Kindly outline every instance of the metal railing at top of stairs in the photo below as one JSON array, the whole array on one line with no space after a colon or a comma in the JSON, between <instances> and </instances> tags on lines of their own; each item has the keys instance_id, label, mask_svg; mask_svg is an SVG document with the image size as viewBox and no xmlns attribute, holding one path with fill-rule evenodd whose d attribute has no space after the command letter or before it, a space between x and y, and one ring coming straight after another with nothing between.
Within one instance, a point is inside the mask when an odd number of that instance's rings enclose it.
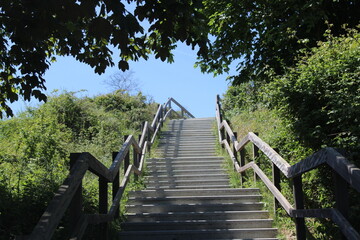
<instances>
[{"instance_id":1,"label":"metal railing at top of stairs","mask_svg":"<svg viewBox=\"0 0 360 240\"><path fill-rule=\"evenodd\" d=\"M216 118L220 143L227 151L233 163L235 170L241 174L241 181L244 181L244 172L248 169L252 168L254 172L264 183L273 195L275 202L275 209L280 204L291 218L295 219L297 239L302 240L306 240L306 228L304 218L328 218L338 225L344 237L353 240L360 240L360 234L353 228L347 219L348 213L348 185L352 186L356 191L360 192L360 169L350 162L343 156L333 148L326 148L321 150L292 166L287 162L271 147L254 133L250 132L240 141L237 140L237 134L233 132L228 123L223 117L221 108L220 97L216 97ZM328 164L334 171L336 208L316 209L304 209L304 205L302 183L302 174L318 167L323 164ZM293 190L295 207L293 207L281 192L280 183L280 171L288 178L293 179ZM270 180L259 167L255 160L258 155L260 149L271 161L273 172L273 181ZM245 156L244 147L248 142L253 142L253 160L245 165Z\"/></svg>"},{"instance_id":2,"label":"metal railing at top of stairs","mask_svg":"<svg viewBox=\"0 0 360 240\"><path fill-rule=\"evenodd\" d=\"M157 134L166 119L173 113L181 117L195 117L174 99L170 98L164 105L159 105L151 125L146 121L143 126L142 132L138 143L133 135L125 136L125 141L119 152L113 152L113 164L108 168L89 153L85 152L81 153L72 153L70 157L70 173L59 188L53 199L49 203L45 211L29 236L19 236L15 239L44 240L50 240L64 215L66 210L69 209L70 234L70 239L81 239L86 229L89 224L101 224L103 235L102 239L106 238L107 223L113 220L119 216L119 208L120 202L132 172L137 175L142 174L146 154L155 140ZM85 174L88 170L99 177L99 214L84 214L82 211L82 180ZM108 183L112 183L112 204L108 212ZM121 182L119 175L121 164L124 164L124 176ZM171 103L177 105L181 110L181 115L171 108ZM133 149L133 164L130 164L130 159L129 155L131 146Z\"/></svg>"}]
</instances>

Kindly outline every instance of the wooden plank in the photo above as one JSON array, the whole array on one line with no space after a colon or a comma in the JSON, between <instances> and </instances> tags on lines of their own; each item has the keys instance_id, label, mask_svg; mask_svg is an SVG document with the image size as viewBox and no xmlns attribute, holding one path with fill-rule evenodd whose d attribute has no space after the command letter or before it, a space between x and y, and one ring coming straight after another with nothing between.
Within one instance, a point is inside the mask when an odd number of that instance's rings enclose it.
<instances>
[{"instance_id":1,"label":"wooden plank","mask_svg":"<svg viewBox=\"0 0 360 240\"><path fill-rule=\"evenodd\" d=\"M161 115L162 107L163 106L159 105L156 113L152 122L151 127L154 129L157 123L156 123L160 116Z\"/></svg>"},{"instance_id":2,"label":"wooden plank","mask_svg":"<svg viewBox=\"0 0 360 240\"><path fill-rule=\"evenodd\" d=\"M133 137L131 136L133 135L129 135L126 139L123 145L117 155L109 169L112 173L119 169L121 164L124 159L127 154L128 156L129 149L131 145ZM115 175L114 175L111 180L111 181L114 179Z\"/></svg>"},{"instance_id":3,"label":"wooden plank","mask_svg":"<svg viewBox=\"0 0 360 240\"><path fill-rule=\"evenodd\" d=\"M250 142L249 135L246 135L236 146L236 151L239 151L243 149L244 148L246 144Z\"/></svg>"},{"instance_id":4,"label":"wooden plank","mask_svg":"<svg viewBox=\"0 0 360 240\"><path fill-rule=\"evenodd\" d=\"M104 165L88 152L84 152L83 154L86 158L88 162L89 166L89 171L91 171L91 172L99 177L102 177L108 180L109 182L113 180L113 173Z\"/></svg>"},{"instance_id":5,"label":"wooden plank","mask_svg":"<svg viewBox=\"0 0 360 240\"><path fill-rule=\"evenodd\" d=\"M277 166L273 163L272 164L272 171L273 183L276 188L281 192L280 177L280 171ZM280 204L279 203L275 197L274 198L274 213L276 213L277 209L278 209Z\"/></svg>"},{"instance_id":6,"label":"wooden plank","mask_svg":"<svg viewBox=\"0 0 360 240\"><path fill-rule=\"evenodd\" d=\"M327 156L326 160L327 164L331 167L344 179L355 189L359 192L360 192L360 169L353 164L352 164L342 155L334 149L332 148L326 148Z\"/></svg>"},{"instance_id":7,"label":"wooden plank","mask_svg":"<svg viewBox=\"0 0 360 240\"><path fill-rule=\"evenodd\" d=\"M75 226L73 231L71 233L69 239L72 240L77 240L82 239L82 237L84 234L87 227L89 223L88 220L87 215L83 215L77 219L77 222Z\"/></svg>"},{"instance_id":8,"label":"wooden plank","mask_svg":"<svg viewBox=\"0 0 360 240\"><path fill-rule=\"evenodd\" d=\"M142 148L143 148L144 143L148 136L148 130L149 126L147 121L145 121L144 124L142 131L140 140L139 141L139 147Z\"/></svg>"},{"instance_id":9,"label":"wooden plank","mask_svg":"<svg viewBox=\"0 0 360 240\"><path fill-rule=\"evenodd\" d=\"M162 118L161 118L158 124L151 140L151 146L153 144L156 138L156 137L161 125L162 120L163 122Z\"/></svg>"},{"instance_id":10,"label":"wooden plank","mask_svg":"<svg viewBox=\"0 0 360 240\"><path fill-rule=\"evenodd\" d=\"M293 192L295 205L295 209L304 209L304 199L302 187L302 176L300 175L293 178ZM305 221L303 217L295 217L295 221L296 229L297 240L306 240L306 232Z\"/></svg>"},{"instance_id":11,"label":"wooden plank","mask_svg":"<svg viewBox=\"0 0 360 240\"><path fill-rule=\"evenodd\" d=\"M82 194L82 182L80 182L78 187L70 203L69 208L69 224L70 232L73 232L77 230L75 228L78 222L78 221L82 216L82 207L83 203ZM74 166L78 158L80 157L81 153L71 153L70 156L70 169Z\"/></svg>"},{"instance_id":12,"label":"wooden plank","mask_svg":"<svg viewBox=\"0 0 360 240\"><path fill-rule=\"evenodd\" d=\"M140 160L139 169L140 172L142 172L145 160L146 155L147 147L149 143L147 140L144 145Z\"/></svg>"},{"instance_id":13,"label":"wooden plank","mask_svg":"<svg viewBox=\"0 0 360 240\"><path fill-rule=\"evenodd\" d=\"M290 165L273 149L265 142L253 133L251 132L248 133L249 140L255 144L274 164L281 170L286 177L289 177L288 170L290 167Z\"/></svg>"},{"instance_id":14,"label":"wooden plank","mask_svg":"<svg viewBox=\"0 0 360 240\"><path fill-rule=\"evenodd\" d=\"M117 190L119 189L120 181L120 169L119 171L118 169L117 174L114 179L112 183L112 200L114 200L116 196ZM120 214L119 209L115 212L114 217L117 218L118 218ZM114 161L116 157L117 153L118 152L113 152L112 155L112 160Z\"/></svg>"},{"instance_id":15,"label":"wooden plank","mask_svg":"<svg viewBox=\"0 0 360 240\"><path fill-rule=\"evenodd\" d=\"M258 176L264 183L271 192L276 198L281 205L288 214L290 215L290 212L293 208L286 198L282 195L282 194L274 185L261 169L254 163L253 163L252 167Z\"/></svg>"},{"instance_id":16,"label":"wooden plank","mask_svg":"<svg viewBox=\"0 0 360 240\"><path fill-rule=\"evenodd\" d=\"M70 173L63 183L59 188L53 199L51 200L42 216L33 230L29 238L35 240L43 240L50 239L68 207L80 184L88 168L88 165L85 158L82 157L83 154L81 154L77 161L70 171Z\"/></svg>"},{"instance_id":17,"label":"wooden plank","mask_svg":"<svg viewBox=\"0 0 360 240\"><path fill-rule=\"evenodd\" d=\"M326 162L327 154L325 149L323 149L319 151L310 156L303 160L291 166L288 171L288 178L292 178L311 170Z\"/></svg>"},{"instance_id":18,"label":"wooden plank","mask_svg":"<svg viewBox=\"0 0 360 240\"><path fill-rule=\"evenodd\" d=\"M351 225L347 220L340 212L335 209L333 209L332 214L332 219L340 228L340 229L345 237L349 240L358 240L360 239L360 235Z\"/></svg>"},{"instance_id":19,"label":"wooden plank","mask_svg":"<svg viewBox=\"0 0 360 240\"><path fill-rule=\"evenodd\" d=\"M173 98L170 98L170 100L183 110L185 112L192 118L195 118L191 113L178 102Z\"/></svg>"},{"instance_id":20,"label":"wooden plank","mask_svg":"<svg viewBox=\"0 0 360 240\"><path fill-rule=\"evenodd\" d=\"M238 143L237 138L235 136L228 123L226 120L223 120L223 121L220 126L220 131L223 127L229 136L230 137L230 141L234 143L236 146Z\"/></svg>"}]
</instances>

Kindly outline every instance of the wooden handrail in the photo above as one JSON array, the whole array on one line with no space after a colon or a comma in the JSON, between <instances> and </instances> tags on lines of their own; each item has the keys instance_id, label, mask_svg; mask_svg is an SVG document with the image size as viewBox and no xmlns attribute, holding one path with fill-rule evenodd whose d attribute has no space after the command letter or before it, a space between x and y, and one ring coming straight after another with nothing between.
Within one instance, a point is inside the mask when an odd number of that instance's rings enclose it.
<instances>
[{"instance_id":1,"label":"wooden handrail","mask_svg":"<svg viewBox=\"0 0 360 240\"><path fill-rule=\"evenodd\" d=\"M168 106L171 110L172 106L171 108L171 103L173 103L178 106L181 110L181 116L184 117L182 118L187 117L186 115L191 118L194 118L194 116L184 107L177 101L173 98L169 98L167 102L165 103L163 107L166 112L166 110ZM174 112L177 114L177 113L175 110Z\"/></svg>"},{"instance_id":2,"label":"wooden handrail","mask_svg":"<svg viewBox=\"0 0 360 240\"><path fill-rule=\"evenodd\" d=\"M292 166L287 162L271 147L254 133L249 132L239 143L227 121L222 119L220 96L216 97L216 119L219 136L219 142L227 151L233 163L235 170L241 174L251 168L264 183L289 216L295 218L297 224L301 225L302 221L297 222L297 219L302 219L306 217L325 218L329 218L338 225L344 236L348 239L360 240L360 234L355 230L344 216L342 212L337 209L300 209L293 207L276 186L265 174L254 161L242 166L237 162L235 153L241 151L250 141L269 158L274 166L282 172L286 177L291 179L300 178L300 183L302 174L318 167L323 164L327 164L343 179L351 186L360 193L360 169L350 162L343 156L333 148L326 148L319 151ZM297 226L298 235L298 239L305 239L305 226ZM295 202L299 201L295 195ZM299 187L294 184L294 188ZM229 147L232 143L233 148ZM231 140L229 143L227 139ZM302 189L297 190L302 191Z\"/></svg>"},{"instance_id":3,"label":"wooden handrail","mask_svg":"<svg viewBox=\"0 0 360 240\"><path fill-rule=\"evenodd\" d=\"M171 108L165 112L165 108L160 104L151 125L147 122L144 123L141 135L138 143L132 135L128 136L121 148L114 158L112 165L108 168L89 153L85 152L80 154L71 168L69 174L62 184L44 212L39 221L29 236L18 236L17 239L21 239L42 240L51 239L65 212L69 207L81 187L82 180L88 170L100 178L98 179L106 183L111 182L114 184L119 175L120 166L128 156L131 147L139 159L134 159L134 165L125 166L126 171L121 183L114 195L111 207L107 213L95 214L81 214L79 218L75 219L76 223L71 233L71 239L81 239L88 225L93 224L105 223L113 220L116 216L119 208L119 204L132 173L138 175L142 174L145 160L145 156L149 147L154 143L156 136L162 125L174 110ZM189 112L173 99L168 99L182 108L182 110L193 117ZM107 200L107 186L106 184L105 196ZM80 210L82 206L78 206Z\"/></svg>"}]
</instances>

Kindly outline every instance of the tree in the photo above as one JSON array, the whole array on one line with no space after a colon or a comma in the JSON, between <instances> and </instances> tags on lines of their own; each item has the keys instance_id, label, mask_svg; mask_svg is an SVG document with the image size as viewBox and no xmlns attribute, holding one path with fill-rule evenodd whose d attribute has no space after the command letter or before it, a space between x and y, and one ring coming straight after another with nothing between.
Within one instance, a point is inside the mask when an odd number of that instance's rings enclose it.
<instances>
[{"instance_id":1,"label":"tree","mask_svg":"<svg viewBox=\"0 0 360 240\"><path fill-rule=\"evenodd\" d=\"M323 35L329 24L333 24L332 31L335 36L345 32L341 25L346 24L350 27L354 27L359 24L360 16L360 2L356 0L311 0L307 1L297 0L204 0L204 13L209 19L210 32L215 38L211 45L208 56L199 58L198 64L204 72L222 73L229 70L229 65L235 62L238 63L237 67L238 75L232 77L233 85L242 82L259 80L263 82L267 80L266 74L269 69L277 74L283 73L284 67L293 66L296 61L295 57L298 50L305 47L310 48L316 46L316 42L323 39Z\"/></svg>"},{"instance_id":2,"label":"tree","mask_svg":"<svg viewBox=\"0 0 360 240\"><path fill-rule=\"evenodd\" d=\"M132 71L128 71L126 72L118 72L110 76L108 79L104 80L104 83L109 86L112 90L112 91L116 91L119 90L125 93L135 93L140 91L139 86L138 80L134 78L134 72Z\"/></svg>"},{"instance_id":3,"label":"tree","mask_svg":"<svg viewBox=\"0 0 360 240\"><path fill-rule=\"evenodd\" d=\"M14 102L21 96L28 101L32 96L43 101L47 100L42 90L46 90L44 74L57 55L64 56L71 56L93 67L96 73L102 74L107 67L115 65L110 48L110 44L120 50L120 59L117 66L124 71L129 69L128 60L146 59L150 53L163 60L172 61L171 51L176 45L176 41L186 42L186 45L199 46L198 55L206 54L207 35L205 29L207 28L205 18L199 11L202 5L200 0L188 0L184 1L174 0L161 1L141 0L114 1L108 0L68 0L62 1L50 0L46 1L36 0L14 0L12 1L1 1L0 6L0 104L2 109L9 116L13 115L7 101ZM149 29L145 30L139 23L144 20L149 22ZM135 8L131 13L129 4L133 4Z\"/></svg>"}]
</instances>

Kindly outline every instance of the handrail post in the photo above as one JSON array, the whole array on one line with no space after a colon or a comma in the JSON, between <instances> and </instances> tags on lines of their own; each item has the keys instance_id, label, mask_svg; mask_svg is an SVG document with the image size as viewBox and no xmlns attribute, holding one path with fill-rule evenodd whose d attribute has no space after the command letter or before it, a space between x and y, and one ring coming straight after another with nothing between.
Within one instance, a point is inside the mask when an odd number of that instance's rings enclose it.
<instances>
[{"instance_id":1,"label":"handrail post","mask_svg":"<svg viewBox=\"0 0 360 240\"><path fill-rule=\"evenodd\" d=\"M124 159L124 174L126 174L126 172L130 164L130 162L129 151L128 151L125 156ZM124 142L127 140L128 136L129 135L124 135Z\"/></svg>"},{"instance_id":2,"label":"handrail post","mask_svg":"<svg viewBox=\"0 0 360 240\"><path fill-rule=\"evenodd\" d=\"M105 178L101 177L99 177L99 213L102 214L107 214L108 210L108 182ZM101 239L107 239L107 233L108 223L106 222L102 223L99 225Z\"/></svg>"},{"instance_id":3,"label":"handrail post","mask_svg":"<svg viewBox=\"0 0 360 240\"><path fill-rule=\"evenodd\" d=\"M119 190L120 182L120 169L119 169L112 184L112 194L113 202L115 198L118 190ZM119 152L113 152L112 155L112 161L114 162L115 159L118 153ZM119 209L117 209L114 216L116 218L120 217L119 216Z\"/></svg>"},{"instance_id":4,"label":"handrail post","mask_svg":"<svg viewBox=\"0 0 360 240\"><path fill-rule=\"evenodd\" d=\"M334 186L334 190L336 203L336 207L343 216L347 219L348 219L349 205L349 194L348 187L349 185L344 178L339 175L336 171L333 171ZM347 239L343 234L342 235L342 239Z\"/></svg>"},{"instance_id":5,"label":"handrail post","mask_svg":"<svg viewBox=\"0 0 360 240\"><path fill-rule=\"evenodd\" d=\"M272 171L273 183L276 188L281 192L280 177L280 170L272 161ZM280 208L280 204L274 195L274 214L276 214L277 209ZM273 149L277 152L278 152L277 149Z\"/></svg>"},{"instance_id":6,"label":"handrail post","mask_svg":"<svg viewBox=\"0 0 360 240\"><path fill-rule=\"evenodd\" d=\"M298 209L304 209L304 201L302 185L302 175L300 175L293 178L293 189L295 204L295 208ZM295 218L296 230L297 236L297 240L306 240L306 234L305 223L304 218Z\"/></svg>"},{"instance_id":7,"label":"handrail post","mask_svg":"<svg viewBox=\"0 0 360 240\"><path fill-rule=\"evenodd\" d=\"M236 162L238 162L238 154L236 150L236 147L233 141L232 145L232 149L235 159ZM237 139L237 132L233 132L235 138ZM236 170L235 163L234 165L234 170Z\"/></svg>"},{"instance_id":8,"label":"handrail post","mask_svg":"<svg viewBox=\"0 0 360 240\"><path fill-rule=\"evenodd\" d=\"M81 182L69 206L69 225L71 229L70 232L74 232L73 231L76 226L78 221L81 217L82 213L82 205L83 201L82 194L82 184ZM81 154L82 153L70 153L70 169L72 168Z\"/></svg>"},{"instance_id":9,"label":"handrail post","mask_svg":"<svg viewBox=\"0 0 360 240\"><path fill-rule=\"evenodd\" d=\"M254 163L256 163L260 169L261 167L260 161L255 162L257 161L256 160L259 156L259 149L254 143L253 146L253 159ZM257 182L257 178L258 180L256 172L254 170L254 181L256 185ZM258 136L259 134L256 132L253 133Z\"/></svg>"},{"instance_id":10,"label":"handrail post","mask_svg":"<svg viewBox=\"0 0 360 240\"><path fill-rule=\"evenodd\" d=\"M244 148L240 150L240 167L243 167L245 164L245 150ZM241 183L242 188L245 181L245 176L246 176L245 172L241 172L240 175L241 175L240 179Z\"/></svg>"}]
</instances>

